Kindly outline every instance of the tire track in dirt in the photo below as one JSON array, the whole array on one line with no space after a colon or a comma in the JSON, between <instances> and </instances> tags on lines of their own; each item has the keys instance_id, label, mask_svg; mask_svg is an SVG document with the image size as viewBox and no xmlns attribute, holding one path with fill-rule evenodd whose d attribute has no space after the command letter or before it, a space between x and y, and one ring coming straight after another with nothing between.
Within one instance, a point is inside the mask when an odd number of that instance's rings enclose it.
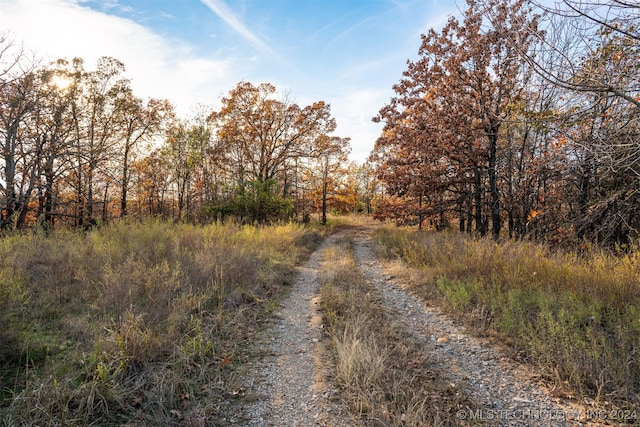
<instances>
[{"instance_id":1,"label":"tire track in dirt","mask_svg":"<svg viewBox=\"0 0 640 427\"><path fill-rule=\"evenodd\" d=\"M328 358L323 353L325 346L321 341L324 334L318 299L318 275L323 253L346 233L353 238L356 264L367 281L375 290L392 319L414 339L421 341L433 362L434 368L441 372L458 388L481 407L480 411L461 408L457 418L461 425L478 424L508 426L588 426L613 425L584 419L586 408L552 398L548 390L537 381L529 369L503 356L499 347L469 335L445 316L413 296L399 284L391 283L371 249L371 228L354 228L328 237L301 268L287 296L281 303L272 324L255 342L255 348L261 355L248 364L237 381L245 391L244 398L237 402L236 418L229 420L232 425L255 426L358 426L362 425L339 401L339 392L326 378L330 377Z\"/></svg>"},{"instance_id":2,"label":"tire track in dirt","mask_svg":"<svg viewBox=\"0 0 640 427\"><path fill-rule=\"evenodd\" d=\"M321 341L324 331L318 301L319 284L317 278L323 253L341 237L341 232L327 238L302 267L287 296L281 303L276 313L276 319L273 324L256 343L262 354L258 359L249 364L241 382L245 384L245 402L233 424L251 426L298 426L302 427L319 426L355 426L359 425L335 400L336 390L324 380L328 374L324 371L326 364Z\"/></svg>"},{"instance_id":3,"label":"tire track in dirt","mask_svg":"<svg viewBox=\"0 0 640 427\"><path fill-rule=\"evenodd\" d=\"M482 408L478 411L461 408L457 415L460 422L483 421L490 425L511 426L583 426L612 425L588 418L588 408L552 398L548 389L535 381L529 368L520 365L503 356L498 347L467 334L446 317L413 296L405 289L387 279L382 267L372 252L371 229L362 229L354 233L355 259L365 278L380 294L385 308L410 335L424 342L424 350L430 353L435 367L446 375L454 386L461 389Z\"/></svg>"}]
</instances>

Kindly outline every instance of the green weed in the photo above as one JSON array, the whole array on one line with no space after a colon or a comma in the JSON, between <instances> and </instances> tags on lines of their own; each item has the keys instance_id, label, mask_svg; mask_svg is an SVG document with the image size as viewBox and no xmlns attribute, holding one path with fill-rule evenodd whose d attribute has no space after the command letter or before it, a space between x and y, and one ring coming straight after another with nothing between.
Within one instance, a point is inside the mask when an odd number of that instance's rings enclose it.
<instances>
[{"instance_id":1,"label":"green weed","mask_svg":"<svg viewBox=\"0 0 640 427\"><path fill-rule=\"evenodd\" d=\"M412 268L420 269L429 280L413 284L419 294L440 297L449 310L466 318L469 323L484 331L495 331L511 343L528 360L544 368L550 377L558 381L569 381L581 395L627 407L640 404L640 365L637 358L640 347L640 283L640 252L620 256L594 251L586 254L556 253L536 244L511 241L500 243L487 239L475 240L457 233L419 233L387 228L378 231L376 238L381 256L400 259Z\"/></svg>"}]
</instances>

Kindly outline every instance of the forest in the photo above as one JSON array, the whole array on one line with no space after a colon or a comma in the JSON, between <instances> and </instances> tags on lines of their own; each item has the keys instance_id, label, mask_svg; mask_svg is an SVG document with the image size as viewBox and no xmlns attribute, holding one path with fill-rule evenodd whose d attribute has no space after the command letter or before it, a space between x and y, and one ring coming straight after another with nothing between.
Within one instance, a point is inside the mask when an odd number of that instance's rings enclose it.
<instances>
[{"instance_id":1,"label":"forest","mask_svg":"<svg viewBox=\"0 0 640 427\"><path fill-rule=\"evenodd\" d=\"M639 222L638 111L640 104L639 60L640 48L640 9L635 2L620 0L564 0L549 8L526 1L487 1L470 1L461 21L452 17L439 32L432 30L422 36L419 60L410 61L402 79L394 88L396 95L374 118L385 125L371 158L389 197L382 201L381 215L421 223L429 218L438 229L456 224L461 231L515 238L529 238L554 243L586 240L607 245L625 245L637 236Z\"/></svg>"},{"instance_id":2,"label":"forest","mask_svg":"<svg viewBox=\"0 0 640 427\"><path fill-rule=\"evenodd\" d=\"M276 99L274 85L241 82L223 99L220 111L200 111L188 120L178 118L171 101L155 99L144 100L134 95L123 63L112 57L101 57L93 70L86 69L83 59L61 60L45 65L23 64L27 56L5 35L1 42L4 66L0 115L2 126L1 230L20 229L36 226L48 230L57 225L84 228L106 223L116 218L159 218L195 221L223 220L230 215L244 222L260 222L306 215L326 206L328 190L333 191L341 178L338 170L348 153L348 139L330 135L336 126L328 104L322 101L301 107L287 99ZM359 204L342 191L343 205L334 203L333 209L352 210ZM352 165L353 177L357 179L360 168Z\"/></svg>"},{"instance_id":3,"label":"forest","mask_svg":"<svg viewBox=\"0 0 640 427\"><path fill-rule=\"evenodd\" d=\"M336 135L337 124L326 99L300 106L270 83L238 82L215 107L198 106L189 118L180 117L170 99L143 99L135 94L122 61L106 56L89 66L81 57L40 63L9 34L0 34L0 418L8 426L124 425L175 426L240 425L243 410L262 400L279 399L278 393L255 394L262 381L248 367L263 364L281 378L280 363L266 363L267 343L280 342L290 358L293 340L272 332L290 333L289 317L304 322L318 316L317 337L295 355L326 361L327 376L295 371L336 386L337 393L317 393L323 400L342 401L363 425L465 425L455 413L470 414L484 403L465 390L489 390L482 373L495 360L495 390L512 392L503 380L506 365L528 366L553 399L587 407L586 414L615 414L618 422L636 423L640 395L640 305L638 233L640 223L640 6L633 0L467 0L464 12L422 35L416 60L410 60L389 101L373 119L383 129L366 163L349 163L350 137ZM418 322L434 309L465 327L452 333ZM280 316L280 307L292 294L312 311L294 316ZM540 412L540 403L507 393L505 402ZM469 345L472 334L488 341L477 351ZM308 285L313 298L303 299L295 291ZM454 365L439 364L439 354L449 354ZM477 362L461 370L462 354ZM518 377L518 388L535 384ZM467 378L452 382L454 370ZM391 289L406 296L384 296ZM455 344L467 352L450 352ZM288 394L300 404L298 391Z\"/></svg>"},{"instance_id":4,"label":"forest","mask_svg":"<svg viewBox=\"0 0 640 427\"><path fill-rule=\"evenodd\" d=\"M395 95L373 119L385 126L366 164L348 164L349 138L333 135L337 125L325 100L301 107L268 83L239 82L222 100L219 111L202 106L188 119L178 117L170 100L143 99L134 94L122 61L103 56L91 70L82 58L62 59L45 64L35 62L8 33L0 38L0 126L2 155L0 162L0 230L65 227L86 228L120 218L156 217L194 222L224 221L228 216L250 223L296 218L306 221L313 212L359 212L375 213L377 218L439 229L454 228L476 235L560 243L589 241L607 246L626 247L637 237L640 218L638 127L640 99L640 8L630 0L565 0L552 7L525 0L469 0L461 18L451 17L441 30L423 33L417 60L408 61L406 71L394 88Z\"/></svg>"}]
</instances>

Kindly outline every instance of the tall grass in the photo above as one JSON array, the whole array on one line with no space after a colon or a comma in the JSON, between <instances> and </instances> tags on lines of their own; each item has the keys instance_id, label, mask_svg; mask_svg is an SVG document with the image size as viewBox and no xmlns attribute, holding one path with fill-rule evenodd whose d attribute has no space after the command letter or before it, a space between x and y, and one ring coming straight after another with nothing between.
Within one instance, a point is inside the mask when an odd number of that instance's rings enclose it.
<instances>
[{"instance_id":1,"label":"tall grass","mask_svg":"<svg viewBox=\"0 0 640 427\"><path fill-rule=\"evenodd\" d=\"M233 371L247 358L246 345L260 325L272 304L286 289L296 264L316 246L320 239L317 233L295 225L285 225L262 228L233 225L195 226L149 222L136 224L116 223L85 234L61 231L50 236L38 235L10 236L0 241L0 362L2 386L2 417L6 426L145 425L209 425L225 422L233 394Z\"/></svg>"},{"instance_id":2,"label":"tall grass","mask_svg":"<svg viewBox=\"0 0 640 427\"><path fill-rule=\"evenodd\" d=\"M354 261L350 238L344 238L325 252L320 280L323 285L321 289L321 305L331 340L330 352L333 356L335 377L342 390L343 398L358 418L368 426L420 426L457 425L458 420L453 415L457 409L473 405L460 391L451 387L431 364L421 344L406 335L396 326L380 304L373 289L364 279Z\"/></svg>"},{"instance_id":3,"label":"tall grass","mask_svg":"<svg viewBox=\"0 0 640 427\"><path fill-rule=\"evenodd\" d=\"M470 322L487 330L495 331L515 345L521 355L542 367L557 380L569 381L579 393L601 402L609 401L626 407L640 404L640 251L619 257L594 250L587 254L557 253L537 244L511 241L499 243L487 239L475 240L456 233L419 233L387 228L378 231L376 237L381 255L390 258L399 258L412 267L420 269L423 279L414 285L414 289L425 296L441 298L451 311L462 314L473 313Z\"/></svg>"}]
</instances>

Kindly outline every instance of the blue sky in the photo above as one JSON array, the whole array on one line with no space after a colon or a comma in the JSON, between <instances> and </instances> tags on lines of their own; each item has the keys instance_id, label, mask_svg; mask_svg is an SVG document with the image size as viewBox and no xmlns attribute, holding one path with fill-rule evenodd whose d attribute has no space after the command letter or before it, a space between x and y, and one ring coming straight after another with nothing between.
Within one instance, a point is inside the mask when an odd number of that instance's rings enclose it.
<instances>
[{"instance_id":1,"label":"blue sky","mask_svg":"<svg viewBox=\"0 0 640 427\"><path fill-rule=\"evenodd\" d=\"M409 59L416 59L420 41L420 34L443 25L449 15L459 15L459 7L465 7L463 0L0 0L0 31L7 31L28 50L45 59L84 57L87 69L92 69L99 56L111 56L123 61L135 92L140 97L168 98L176 105L181 116L187 118L198 104L218 108L220 100L240 81L270 82L302 107L320 99L329 102L338 125L335 135L352 138L352 160L365 161L382 127L370 120L393 95L392 85L399 81Z\"/></svg>"}]
</instances>

